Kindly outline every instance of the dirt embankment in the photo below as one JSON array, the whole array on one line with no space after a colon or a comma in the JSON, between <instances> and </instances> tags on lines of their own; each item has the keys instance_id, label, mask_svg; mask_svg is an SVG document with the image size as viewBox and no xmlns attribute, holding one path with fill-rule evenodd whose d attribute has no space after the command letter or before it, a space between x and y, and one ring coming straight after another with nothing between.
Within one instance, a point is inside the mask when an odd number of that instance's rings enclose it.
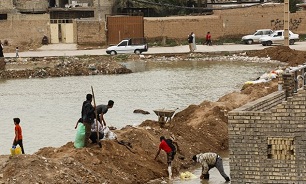
<instances>
[{"instance_id":1,"label":"dirt embankment","mask_svg":"<svg viewBox=\"0 0 306 184\"><path fill-rule=\"evenodd\" d=\"M273 60L277 60L279 61L288 63L289 66L296 66L305 63L306 57L306 53L305 51L293 50L286 46L278 46L274 47L269 47L265 49L261 50L253 51L248 51L247 54L248 56L253 57L255 56L260 57L269 57Z\"/></svg>"},{"instance_id":2,"label":"dirt embankment","mask_svg":"<svg viewBox=\"0 0 306 184\"><path fill-rule=\"evenodd\" d=\"M156 121L147 120L137 127L128 126L116 132L119 141L130 143L131 147L120 144L116 141L112 140L103 141L103 145L102 149L96 145L92 145L88 148L74 149L72 141L59 148L43 148L33 155L20 155L10 159L6 156L0 156L0 182L9 183L144 183L152 179L167 177L165 152L161 153L156 162L154 159L158 145L160 136L165 135L166 137L173 136L179 144L180 149L175 159L173 171L176 176L182 170L192 167L191 157L196 153L210 151L219 151L228 149L227 114L230 111L253 100L257 99L277 90L277 79L271 82L252 85L246 87L239 92L234 92L224 96L215 102L205 101L198 105L192 105L180 112L176 113L171 122L167 123L162 129ZM270 48L263 51L267 53L275 48ZM251 53L255 56L255 52ZM290 57L288 61L290 63Z\"/></svg>"}]
</instances>

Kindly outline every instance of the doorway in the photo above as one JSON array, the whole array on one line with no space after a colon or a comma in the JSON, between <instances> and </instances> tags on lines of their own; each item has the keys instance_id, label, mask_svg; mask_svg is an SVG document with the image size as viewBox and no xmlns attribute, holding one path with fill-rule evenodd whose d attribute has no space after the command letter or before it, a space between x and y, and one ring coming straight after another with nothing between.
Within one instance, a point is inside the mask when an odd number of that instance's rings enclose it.
<instances>
[{"instance_id":1,"label":"doorway","mask_svg":"<svg viewBox=\"0 0 306 184\"><path fill-rule=\"evenodd\" d=\"M56 3L55 0L49 0L49 7L55 7Z\"/></svg>"}]
</instances>

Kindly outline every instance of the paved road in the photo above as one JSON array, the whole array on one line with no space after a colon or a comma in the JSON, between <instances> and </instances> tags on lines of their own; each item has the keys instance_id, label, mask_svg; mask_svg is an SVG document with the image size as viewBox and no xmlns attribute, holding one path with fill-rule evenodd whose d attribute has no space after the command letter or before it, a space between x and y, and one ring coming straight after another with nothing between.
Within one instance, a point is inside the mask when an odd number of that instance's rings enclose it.
<instances>
[{"instance_id":1,"label":"paved road","mask_svg":"<svg viewBox=\"0 0 306 184\"><path fill-rule=\"evenodd\" d=\"M36 51L19 52L19 57L35 57L56 56L69 56L92 55L106 55L106 49L77 50L76 44L48 44L50 45L45 45L40 48ZM197 45L197 49L196 52L222 52L226 51L231 52L243 51L252 50L261 50L268 47L258 44L249 45L237 44L230 44L228 45L215 45L211 46L201 45ZM145 54L169 53L187 53L189 50L188 45L181 45L183 46L165 47L153 47L149 48L149 51L144 53ZM291 49L302 50L306 51L306 42L296 42L295 45L290 46ZM4 53L5 57L15 57L15 53Z\"/></svg>"}]
</instances>

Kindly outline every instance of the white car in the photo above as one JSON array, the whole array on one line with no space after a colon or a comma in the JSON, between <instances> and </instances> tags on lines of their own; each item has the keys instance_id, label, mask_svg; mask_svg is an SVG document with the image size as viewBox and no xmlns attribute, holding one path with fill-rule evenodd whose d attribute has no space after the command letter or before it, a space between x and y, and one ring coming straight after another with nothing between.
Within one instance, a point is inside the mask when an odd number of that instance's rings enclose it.
<instances>
[{"instance_id":1,"label":"white car","mask_svg":"<svg viewBox=\"0 0 306 184\"><path fill-rule=\"evenodd\" d=\"M144 42L146 41L143 39L123 39L119 44L112 46L111 46L106 49L106 53L112 55L121 54L125 54L134 53L139 55L140 54L143 52L149 51L148 50L148 44Z\"/></svg>"},{"instance_id":2,"label":"white car","mask_svg":"<svg viewBox=\"0 0 306 184\"><path fill-rule=\"evenodd\" d=\"M276 30L278 31L274 31L270 36L265 36L261 38L260 39L261 44L264 46L269 46L273 44L283 44L284 42L284 30ZM289 29L289 44L292 45L297 41L299 40L299 36L300 35L292 33Z\"/></svg>"},{"instance_id":3,"label":"white car","mask_svg":"<svg viewBox=\"0 0 306 184\"><path fill-rule=\"evenodd\" d=\"M259 39L264 36L272 34L274 32L270 29L259 29L261 30L256 30L254 34L251 35L247 35L242 37L242 42L246 44L259 43Z\"/></svg>"}]
</instances>

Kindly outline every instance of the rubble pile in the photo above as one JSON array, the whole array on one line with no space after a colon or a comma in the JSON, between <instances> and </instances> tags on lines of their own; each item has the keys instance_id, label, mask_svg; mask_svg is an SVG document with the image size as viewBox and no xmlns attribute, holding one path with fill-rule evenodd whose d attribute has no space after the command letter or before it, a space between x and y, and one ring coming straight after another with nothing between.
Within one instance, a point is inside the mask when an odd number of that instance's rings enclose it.
<instances>
[{"instance_id":1,"label":"rubble pile","mask_svg":"<svg viewBox=\"0 0 306 184\"><path fill-rule=\"evenodd\" d=\"M26 78L37 78L58 77L88 75L115 74L131 73L132 71L128 69L124 66L120 64L113 60L97 57L88 57L84 58L76 57L53 57L51 58L29 58L11 59L6 61L7 67L5 71L0 71L0 78L3 79Z\"/></svg>"}]
</instances>

